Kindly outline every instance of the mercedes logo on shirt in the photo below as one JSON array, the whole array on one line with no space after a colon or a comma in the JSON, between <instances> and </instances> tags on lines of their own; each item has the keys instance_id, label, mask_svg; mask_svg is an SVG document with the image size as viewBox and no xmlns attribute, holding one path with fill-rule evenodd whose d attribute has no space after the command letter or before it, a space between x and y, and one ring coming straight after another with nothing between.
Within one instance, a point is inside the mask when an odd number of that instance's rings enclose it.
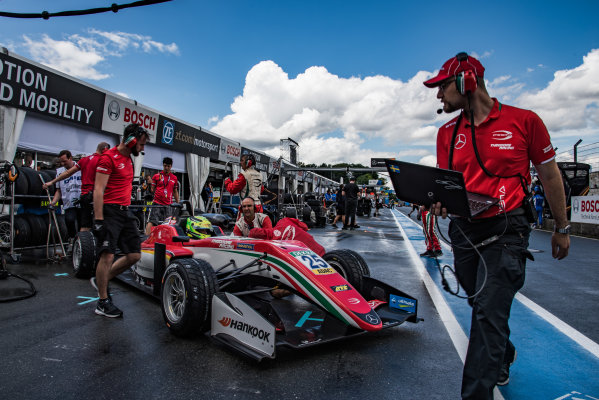
<instances>
[{"instance_id":1,"label":"mercedes logo on shirt","mask_svg":"<svg viewBox=\"0 0 599 400\"><path fill-rule=\"evenodd\" d=\"M466 143L466 136L463 134L458 134L455 146L455 149L461 149Z\"/></svg>"}]
</instances>

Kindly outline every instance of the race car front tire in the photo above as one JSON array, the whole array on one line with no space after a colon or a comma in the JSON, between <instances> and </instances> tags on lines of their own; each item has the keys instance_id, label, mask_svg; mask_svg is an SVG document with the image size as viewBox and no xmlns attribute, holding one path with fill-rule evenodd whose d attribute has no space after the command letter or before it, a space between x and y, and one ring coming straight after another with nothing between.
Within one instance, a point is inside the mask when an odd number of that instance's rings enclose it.
<instances>
[{"instance_id":1,"label":"race car front tire","mask_svg":"<svg viewBox=\"0 0 599 400\"><path fill-rule=\"evenodd\" d=\"M192 259L177 259L169 264L162 278L161 295L161 307L164 320L171 332L178 336L189 336L196 333L204 332L210 329L210 315L212 299L218 288L216 275L211 265L204 260Z\"/></svg>"},{"instance_id":2,"label":"race car front tire","mask_svg":"<svg viewBox=\"0 0 599 400\"><path fill-rule=\"evenodd\" d=\"M84 279L89 278L95 275L96 257L96 248L95 237L91 231L79 231L76 236L73 245L73 255L72 253L73 271L75 277Z\"/></svg>"},{"instance_id":3,"label":"race car front tire","mask_svg":"<svg viewBox=\"0 0 599 400\"><path fill-rule=\"evenodd\" d=\"M345 253L354 258L359 265L360 267L362 276L365 276L370 277L370 271L368 266L366 262L360 254L353 250L347 249L343 249L341 250L337 250Z\"/></svg>"},{"instance_id":4,"label":"race car front tire","mask_svg":"<svg viewBox=\"0 0 599 400\"><path fill-rule=\"evenodd\" d=\"M343 250L334 250L324 254L323 259L340 274L357 290L361 292L362 288L362 268L357 258Z\"/></svg>"}]
</instances>

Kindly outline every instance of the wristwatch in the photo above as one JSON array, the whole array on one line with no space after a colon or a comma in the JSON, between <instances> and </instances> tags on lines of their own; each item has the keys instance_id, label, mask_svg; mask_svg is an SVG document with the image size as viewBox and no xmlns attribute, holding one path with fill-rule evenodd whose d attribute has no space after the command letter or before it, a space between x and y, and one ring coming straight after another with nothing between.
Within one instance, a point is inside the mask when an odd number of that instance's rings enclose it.
<instances>
[{"instance_id":1,"label":"wristwatch","mask_svg":"<svg viewBox=\"0 0 599 400\"><path fill-rule=\"evenodd\" d=\"M569 224L564 227L565 228L560 228L558 229L556 225L554 228L554 232L562 234L570 234L571 229L571 225Z\"/></svg>"}]
</instances>

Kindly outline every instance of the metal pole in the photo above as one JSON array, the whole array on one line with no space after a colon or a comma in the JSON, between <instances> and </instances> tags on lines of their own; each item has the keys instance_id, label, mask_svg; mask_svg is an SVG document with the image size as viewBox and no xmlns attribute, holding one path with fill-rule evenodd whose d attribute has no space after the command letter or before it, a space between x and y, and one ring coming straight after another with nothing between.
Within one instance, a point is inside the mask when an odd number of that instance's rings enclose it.
<instances>
[{"instance_id":1,"label":"metal pole","mask_svg":"<svg viewBox=\"0 0 599 400\"><path fill-rule=\"evenodd\" d=\"M577 162L577 149L578 145L582 142L582 139L579 139L574 146L573 150L574 158L574 162Z\"/></svg>"}]
</instances>

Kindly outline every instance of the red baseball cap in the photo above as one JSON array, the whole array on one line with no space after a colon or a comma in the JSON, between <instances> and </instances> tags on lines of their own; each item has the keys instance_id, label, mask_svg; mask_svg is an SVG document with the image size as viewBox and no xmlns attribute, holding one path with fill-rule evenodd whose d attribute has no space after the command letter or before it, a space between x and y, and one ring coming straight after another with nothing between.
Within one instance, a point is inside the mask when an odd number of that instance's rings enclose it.
<instances>
[{"instance_id":1,"label":"red baseball cap","mask_svg":"<svg viewBox=\"0 0 599 400\"><path fill-rule=\"evenodd\" d=\"M445 80L456 75L461 72L471 70L478 77L484 77L484 73L485 69L477 59L463 52L462 52L445 62L439 71L438 75L424 82L424 85L430 88L433 88L437 86Z\"/></svg>"}]
</instances>

